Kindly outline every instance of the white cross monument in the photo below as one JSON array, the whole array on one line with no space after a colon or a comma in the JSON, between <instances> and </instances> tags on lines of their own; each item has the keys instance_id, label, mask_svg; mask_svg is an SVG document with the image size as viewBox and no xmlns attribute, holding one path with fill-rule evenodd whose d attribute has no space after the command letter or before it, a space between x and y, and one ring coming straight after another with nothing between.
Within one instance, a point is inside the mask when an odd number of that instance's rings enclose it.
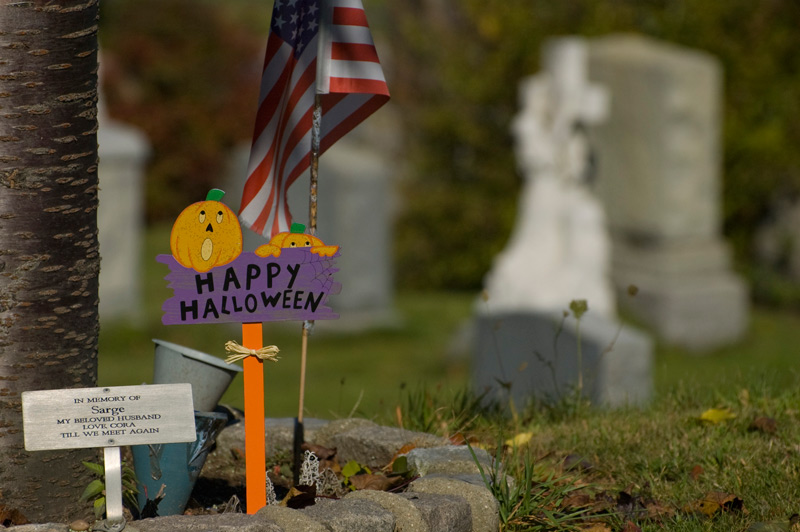
<instances>
[{"instance_id":1,"label":"white cross monument","mask_svg":"<svg viewBox=\"0 0 800 532\"><path fill-rule=\"evenodd\" d=\"M482 308L489 313L534 310L549 311L566 309L572 299L586 299L591 312L613 318L615 314L615 300L609 276L610 246L603 207L590 191L588 182L592 161L585 128L604 119L608 109L608 95L603 88L587 81L587 49L583 39L571 37L550 41L543 52L544 72L523 81L521 88L521 110L511 126L516 138L515 149L519 167L524 179L516 225L506 248L496 259L492 270L484 280L489 303Z\"/></svg>"}]
</instances>

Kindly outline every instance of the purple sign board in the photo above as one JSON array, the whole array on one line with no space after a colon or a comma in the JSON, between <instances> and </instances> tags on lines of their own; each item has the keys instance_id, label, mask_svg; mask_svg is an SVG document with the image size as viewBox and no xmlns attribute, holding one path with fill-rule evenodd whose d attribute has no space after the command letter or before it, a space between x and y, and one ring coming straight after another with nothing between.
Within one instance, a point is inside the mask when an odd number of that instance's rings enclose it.
<instances>
[{"instance_id":1,"label":"purple sign board","mask_svg":"<svg viewBox=\"0 0 800 532\"><path fill-rule=\"evenodd\" d=\"M323 257L313 253L307 248L283 248L279 257L260 257L251 252L244 252L232 262L203 273L182 266L170 255L157 255L156 260L168 266L171 272L165 277L174 295L164 303L162 321L164 325L232 322L243 323L294 320L325 320L339 318L327 305L328 295L340 293L341 285L334 280L336 254L332 257Z\"/></svg>"}]
</instances>

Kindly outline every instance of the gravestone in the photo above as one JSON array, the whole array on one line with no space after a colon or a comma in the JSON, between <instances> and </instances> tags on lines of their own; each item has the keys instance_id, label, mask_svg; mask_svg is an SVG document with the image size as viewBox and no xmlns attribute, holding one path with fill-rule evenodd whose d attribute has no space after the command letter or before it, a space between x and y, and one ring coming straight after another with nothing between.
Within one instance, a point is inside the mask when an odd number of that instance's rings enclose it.
<instances>
[{"instance_id":1,"label":"gravestone","mask_svg":"<svg viewBox=\"0 0 800 532\"><path fill-rule=\"evenodd\" d=\"M319 167L317 236L325 242L337 243L343 252L337 260L337 278L343 288L331 303L340 317L335 324L317 323L316 328L335 327L337 331L389 326L395 322L393 274L391 249L394 206L393 181L397 165L390 160L392 140L383 138L387 127L376 114L370 121L363 123L337 142L320 157ZM225 203L238 212L250 150L249 145L240 147L231 156L226 184ZM309 175L306 171L288 190L288 200L293 221L309 225ZM268 241L264 238L243 226L244 250L252 250Z\"/></svg>"},{"instance_id":2,"label":"gravestone","mask_svg":"<svg viewBox=\"0 0 800 532\"><path fill-rule=\"evenodd\" d=\"M99 152L99 181L98 234L101 265L99 280L99 314L102 321L125 318L135 319L141 316L141 246L144 227L143 209L144 167L150 152L149 144L143 134L136 129L113 120L100 107L98 136Z\"/></svg>"},{"instance_id":3,"label":"gravestone","mask_svg":"<svg viewBox=\"0 0 800 532\"><path fill-rule=\"evenodd\" d=\"M485 302L478 302L474 329L473 376L476 392L488 392L487 399L506 402L510 396L519 408L532 396L555 401L580 386L583 394L597 403L614 405L643 402L650 396L652 345L648 337L629 327L621 327L616 318L616 304L610 277L610 244L603 207L590 190L592 153L585 128L604 119L608 95L602 87L589 82L586 73L586 42L578 38L563 38L548 42L543 53L544 72L521 82L522 110L513 123L519 167L524 178L517 221L506 249L496 259L485 281ZM564 313L572 300L586 300L589 311L580 319L584 329L580 333L573 317L565 318Z\"/></svg>"},{"instance_id":4,"label":"gravestone","mask_svg":"<svg viewBox=\"0 0 800 532\"><path fill-rule=\"evenodd\" d=\"M707 54L636 36L611 36L594 40L589 47L589 78L607 87L613 93L608 119L591 127L590 133L598 153L597 193L605 205L612 239L612 275L619 294L633 284L639 289L637 297L624 300L625 306L666 341L699 351L735 341L745 332L748 319L748 293L744 282L731 271L729 250L721 236L721 200L720 149L722 72L718 61Z\"/></svg>"}]
</instances>

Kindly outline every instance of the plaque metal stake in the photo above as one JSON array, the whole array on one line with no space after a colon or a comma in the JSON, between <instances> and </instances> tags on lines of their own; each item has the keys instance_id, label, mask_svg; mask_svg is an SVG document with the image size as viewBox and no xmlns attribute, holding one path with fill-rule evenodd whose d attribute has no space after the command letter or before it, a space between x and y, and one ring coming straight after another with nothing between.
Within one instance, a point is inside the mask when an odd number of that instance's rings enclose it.
<instances>
[{"instance_id":1,"label":"plaque metal stake","mask_svg":"<svg viewBox=\"0 0 800 532\"><path fill-rule=\"evenodd\" d=\"M108 532L121 532L125 527L126 523L123 515L122 492L122 473L120 451L120 447L116 446L103 448L104 454L106 519L95 525L94 530ZM108 441L113 444L113 439Z\"/></svg>"}]
</instances>

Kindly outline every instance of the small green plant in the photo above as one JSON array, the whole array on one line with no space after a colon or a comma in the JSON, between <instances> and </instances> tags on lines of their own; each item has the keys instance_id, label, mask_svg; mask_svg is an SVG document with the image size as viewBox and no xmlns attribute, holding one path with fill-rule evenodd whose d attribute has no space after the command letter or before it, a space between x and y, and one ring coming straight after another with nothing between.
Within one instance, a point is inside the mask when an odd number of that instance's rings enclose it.
<instances>
[{"instance_id":1,"label":"small green plant","mask_svg":"<svg viewBox=\"0 0 800 532\"><path fill-rule=\"evenodd\" d=\"M503 463L503 446L499 442L491 469L485 471L471 445L467 443L470 452L479 470L482 479L486 487L498 501L501 529L510 531L521 530L529 531L578 530L573 523L585 516L587 509L564 510L561 503L571 492L581 489L564 476L557 476L552 470L543 477L537 473L534 461L529 453L520 454L515 447ZM511 476L506 472L510 469L516 474Z\"/></svg>"},{"instance_id":2,"label":"small green plant","mask_svg":"<svg viewBox=\"0 0 800 532\"><path fill-rule=\"evenodd\" d=\"M93 473L99 477L91 481L82 494L80 498L81 501L93 501L93 508L96 519L101 519L105 512L106 508L105 485L105 470L103 465L86 461L82 461L83 465ZM138 507L137 496L138 492L136 475L133 469L122 462L122 475L123 503L134 515L138 514Z\"/></svg>"}]
</instances>

